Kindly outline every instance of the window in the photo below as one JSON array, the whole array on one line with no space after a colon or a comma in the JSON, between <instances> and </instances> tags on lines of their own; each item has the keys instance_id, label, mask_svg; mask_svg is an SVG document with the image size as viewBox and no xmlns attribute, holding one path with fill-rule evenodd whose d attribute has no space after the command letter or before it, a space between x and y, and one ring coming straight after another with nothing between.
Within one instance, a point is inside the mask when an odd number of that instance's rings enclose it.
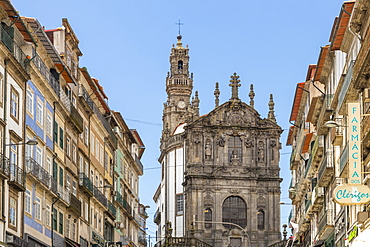
<instances>
[{"instance_id":1,"label":"window","mask_svg":"<svg viewBox=\"0 0 370 247\"><path fill-rule=\"evenodd\" d=\"M55 143L58 143L58 123L56 122L54 122L54 134L53 139Z\"/></svg>"},{"instance_id":2,"label":"window","mask_svg":"<svg viewBox=\"0 0 370 247\"><path fill-rule=\"evenodd\" d=\"M67 135L66 140L66 155L70 157L71 157L71 141L69 137Z\"/></svg>"},{"instance_id":3,"label":"window","mask_svg":"<svg viewBox=\"0 0 370 247\"><path fill-rule=\"evenodd\" d=\"M72 161L75 162L77 161L77 147L75 143L73 141L72 146L72 155L71 153L72 157Z\"/></svg>"},{"instance_id":4,"label":"window","mask_svg":"<svg viewBox=\"0 0 370 247\"><path fill-rule=\"evenodd\" d=\"M72 194L75 196L77 196L77 183L74 179L72 182Z\"/></svg>"},{"instance_id":5,"label":"window","mask_svg":"<svg viewBox=\"0 0 370 247\"><path fill-rule=\"evenodd\" d=\"M50 209L50 205L46 205L45 213L44 217L45 221L45 225L49 227L50 227L50 222L51 224L50 219L50 212L51 214Z\"/></svg>"},{"instance_id":6,"label":"window","mask_svg":"<svg viewBox=\"0 0 370 247\"><path fill-rule=\"evenodd\" d=\"M74 220L73 220L71 224L71 231L70 238L75 241L76 239L76 224Z\"/></svg>"},{"instance_id":7,"label":"window","mask_svg":"<svg viewBox=\"0 0 370 247\"><path fill-rule=\"evenodd\" d=\"M64 218L63 213L59 212L59 233L62 234L63 234L63 222Z\"/></svg>"},{"instance_id":8,"label":"window","mask_svg":"<svg viewBox=\"0 0 370 247\"><path fill-rule=\"evenodd\" d=\"M70 229L70 220L67 216L66 220L66 224L65 237L70 238L70 233L69 235Z\"/></svg>"},{"instance_id":9,"label":"window","mask_svg":"<svg viewBox=\"0 0 370 247\"><path fill-rule=\"evenodd\" d=\"M51 137L53 133L52 132L52 116L50 112L47 112L46 121L46 134L50 136Z\"/></svg>"},{"instance_id":10,"label":"window","mask_svg":"<svg viewBox=\"0 0 370 247\"><path fill-rule=\"evenodd\" d=\"M237 196L231 196L227 198L226 198L224 202L223 201L222 212L222 222L226 222L236 224L242 227L243 228L245 228L247 224L247 220L246 216L247 214L247 209L246 204L243 199ZM229 229L234 228L236 227L228 224L224 224L224 227Z\"/></svg>"},{"instance_id":11,"label":"window","mask_svg":"<svg viewBox=\"0 0 370 247\"><path fill-rule=\"evenodd\" d=\"M52 228L54 229L52 230L57 230L57 211L54 207L52 217L53 224L52 222L53 225Z\"/></svg>"},{"instance_id":12,"label":"window","mask_svg":"<svg viewBox=\"0 0 370 247\"><path fill-rule=\"evenodd\" d=\"M3 75L0 71L0 103L3 103L4 85Z\"/></svg>"},{"instance_id":13,"label":"window","mask_svg":"<svg viewBox=\"0 0 370 247\"><path fill-rule=\"evenodd\" d=\"M50 175L51 171L51 163L52 161L50 156L47 156L46 159L46 165L45 169Z\"/></svg>"},{"instance_id":14,"label":"window","mask_svg":"<svg viewBox=\"0 0 370 247\"><path fill-rule=\"evenodd\" d=\"M178 61L178 68L179 70L183 69L183 61L179 60L181 61Z\"/></svg>"},{"instance_id":15,"label":"window","mask_svg":"<svg viewBox=\"0 0 370 247\"><path fill-rule=\"evenodd\" d=\"M62 128L59 128L59 145L62 150L64 147L64 132Z\"/></svg>"},{"instance_id":16,"label":"window","mask_svg":"<svg viewBox=\"0 0 370 247\"><path fill-rule=\"evenodd\" d=\"M17 120L18 120L19 110L19 96L17 91L13 88L11 89L10 102L10 112L11 116Z\"/></svg>"},{"instance_id":17,"label":"window","mask_svg":"<svg viewBox=\"0 0 370 247\"><path fill-rule=\"evenodd\" d=\"M264 228L265 222L265 214L263 210L259 210L257 214L257 228L260 230L264 230L265 226Z\"/></svg>"},{"instance_id":18,"label":"window","mask_svg":"<svg viewBox=\"0 0 370 247\"><path fill-rule=\"evenodd\" d=\"M70 192L70 190L71 178L69 174L66 174L66 188L68 192L69 194Z\"/></svg>"},{"instance_id":19,"label":"window","mask_svg":"<svg viewBox=\"0 0 370 247\"><path fill-rule=\"evenodd\" d=\"M18 153L17 155L18 150L18 146L16 145L10 145L10 157L9 155L10 160L10 164L17 164L18 158ZM13 144L13 142L10 143Z\"/></svg>"},{"instance_id":20,"label":"window","mask_svg":"<svg viewBox=\"0 0 370 247\"><path fill-rule=\"evenodd\" d=\"M95 155L95 138L94 134L91 134L91 139L90 140L91 146L90 144L91 149L91 153Z\"/></svg>"},{"instance_id":21,"label":"window","mask_svg":"<svg viewBox=\"0 0 370 247\"><path fill-rule=\"evenodd\" d=\"M39 197L36 197L35 202L35 214L34 212L35 217L37 220L41 220L41 201Z\"/></svg>"},{"instance_id":22,"label":"window","mask_svg":"<svg viewBox=\"0 0 370 247\"><path fill-rule=\"evenodd\" d=\"M204 221L208 222L207 221L211 222L212 220L212 210L210 208L206 208L204 211ZM205 222L204 226L206 229L210 229L212 227L212 223L206 223Z\"/></svg>"},{"instance_id":23,"label":"window","mask_svg":"<svg viewBox=\"0 0 370 247\"><path fill-rule=\"evenodd\" d=\"M88 137L89 131L87 126L85 126L84 131L84 144L87 145L89 144L88 139Z\"/></svg>"},{"instance_id":24,"label":"window","mask_svg":"<svg viewBox=\"0 0 370 247\"><path fill-rule=\"evenodd\" d=\"M28 157L33 157L33 145L25 145L25 156ZM31 139L31 138L27 136L26 139L27 141Z\"/></svg>"},{"instance_id":25,"label":"window","mask_svg":"<svg viewBox=\"0 0 370 247\"><path fill-rule=\"evenodd\" d=\"M10 196L9 203L9 225L15 227L17 226L17 200L15 198L11 197Z\"/></svg>"},{"instance_id":26,"label":"window","mask_svg":"<svg viewBox=\"0 0 370 247\"><path fill-rule=\"evenodd\" d=\"M42 166L43 162L42 161L43 159L42 148L38 146L36 148L36 156L35 158L37 159L35 159L38 164Z\"/></svg>"},{"instance_id":27,"label":"window","mask_svg":"<svg viewBox=\"0 0 370 247\"><path fill-rule=\"evenodd\" d=\"M239 136L233 136L229 138L228 147L228 152L229 160L232 161L237 161L241 162L242 160L242 142Z\"/></svg>"},{"instance_id":28,"label":"window","mask_svg":"<svg viewBox=\"0 0 370 247\"><path fill-rule=\"evenodd\" d=\"M34 95L30 88L27 88L26 99L26 109L32 116L33 114L33 105Z\"/></svg>"},{"instance_id":29,"label":"window","mask_svg":"<svg viewBox=\"0 0 370 247\"><path fill-rule=\"evenodd\" d=\"M30 214L31 214L31 194L30 190L27 189L25 195L25 211Z\"/></svg>"},{"instance_id":30,"label":"window","mask_svg":"<svg viewBox=\"0 0 370 247\"><path fill-rule=\"evenodd\" d=\"M42 127L43 123L43 118L44 120L43 113L43 102L41 100L37 100L36 111L36 119L37 123L41 125Z\"/></svg>"},{"instance_id":31,"label":"window","mask_svg":"<svg viewBox=\"0 0 370 247\"><path fill-rule=\"evenodd\" d=\"M63 186L64 182L64 176L63 175L64 171L62 167L59 167L59 182L60 186L64 187Z\"/></svg>"},{"instance_id":32,"label":"window","mask_svg":"<svg viewBox=\"0 0 370 247\"><path fill-rule=\"evenodd\" d=\"M176 215L182 215L183 213L184 205L183 194L179 194L177 195L176 196Z\"/></svg>"}]
</instances>

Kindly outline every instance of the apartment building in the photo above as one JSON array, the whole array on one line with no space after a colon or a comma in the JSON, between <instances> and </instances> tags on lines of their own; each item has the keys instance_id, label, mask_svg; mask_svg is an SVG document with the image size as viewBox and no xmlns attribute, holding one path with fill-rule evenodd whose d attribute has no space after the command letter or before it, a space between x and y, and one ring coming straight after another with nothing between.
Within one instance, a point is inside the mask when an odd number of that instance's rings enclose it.
<instances>
[{"instance_id":1,"label":"apartment building","mask_svg":"<svg viewBox=\"0 0 370 247\"><path fill-rule=\"evenodd\" d=\"M145 148L137 131L129 129L126 124L120 131L124 119L115 117L120 114L111 110L106 102L108 98L98 80L90 76L86 68L79 68L79 57L83 55L79 48L79 41L67 19L62 19L62 27L46 31L37 19L21 17L9 0L2 0L0 4L0 14L2 18L0 37L0 94L1 134L2 160L0 168L0 208L1 212L0 229L0 246L71 246L146 246L145 234L146 207L140 203L138 194L139 178L143 173L143 166L140 161ZM124 216L120 217L117 201L117 178L115 174L117 163L117 153L121 153L129 175L125 181L125 192L128 196ZM122 222L127 222L126 231L121 231ZM119 143L122 133L128 137Z\"/></svg>"},{"instance_id":2,"label":"apartment building","mask_svg":"<svg viewBox=\"0 0 370 247\"><path fill-rule=\"evenodd\" d=\"M366 246L370 243L369 232L370 223L369 214L369 146L369 105L370 99L369 89L370 85L368 69L369 59L369 1L345 1L341 7L338 15L335 19L330 35L329 44L322 47L316 65L310 65L305 82L297 84L290 120L292 124L288 137L287 144L292 146L292 153L290 163L292 178L289 193L293 206L290 222L293 232L294 246Z\"/></svg>"}]
</instances>

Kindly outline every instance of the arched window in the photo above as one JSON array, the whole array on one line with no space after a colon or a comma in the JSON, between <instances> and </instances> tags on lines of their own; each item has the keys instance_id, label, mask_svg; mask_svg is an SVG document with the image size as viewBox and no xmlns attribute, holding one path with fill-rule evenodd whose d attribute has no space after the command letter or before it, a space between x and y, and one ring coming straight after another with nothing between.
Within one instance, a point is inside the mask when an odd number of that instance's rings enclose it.
<instances>
[{"instance_id":1,"label":"arched window","mask_svg":"<svg viewBox=\"0 0 370 247\"><path fill-rule=\"evenodd\" d=\"M210 208L206 208L204 211L204 221L208 222L207 221L211 222L212 220L212 210ZM212 223L206 223L205 222L204 226L206 229L210 229L212 227Z\"/></svg>"},{"instance_id":2,"label":"arched window","mask_svg":"<svg viewBox=\"0 0 370 247\"><path fill-rule=\"evenodd\" d=\"M179 60L181 61L178 61L178 67L179 71L181 69L183 69L183 61Z\"/></svg>"},{"instance_id":3,"label":"arched window","mask_svg":"<svg viewBox=\"0 0 370 247\"><path fill-rule=\"evenodd\" d=\"M226 198L224 202L223 201L222 212L222 222L226 222L236 224L242 227L243 228L245 228L247 224L247 209L245 201L240 197L236 196L231 196L227 198ZM228 224L224 224L224 227L229 229L234 228L235 228L235 226Z\"/></svg>"},{"instance_id":4,"label":"arched window","mask_svg":"<svg viewBox=\"0 0 370 247\"><path fill-rule=\"evenodd\" d=\"M260 230L264 230L265 226L265 214L263 210L259 210L257 214L257 228Z\"/></svg>"}]
</instances>

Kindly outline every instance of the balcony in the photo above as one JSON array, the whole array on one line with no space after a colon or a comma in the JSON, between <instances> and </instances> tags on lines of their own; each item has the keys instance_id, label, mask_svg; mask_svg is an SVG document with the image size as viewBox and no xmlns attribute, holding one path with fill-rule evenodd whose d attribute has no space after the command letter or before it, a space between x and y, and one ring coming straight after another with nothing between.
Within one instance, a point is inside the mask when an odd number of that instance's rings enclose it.
<instances>
[{"instance_id":1,"label":"balcony","mask_svg":"<svg viewBox=\"0 0 370 247\"><path fill-rule=\"evenodd\" d=\"M51 176L50 183L50 189L56 196L58 192L58 184L56 179L52 177Z\"/></svg>"},{"instance_id":2,"label":"balcony","mask_svg":"<svg viewBox=\"0 0 370 247\"><path fill-rule=\"evenodd\" d=\"M95 198L105 207L107 207L107 199L104 195L97 187L93 186L93 193Z\"/></svg>"},{"instance_id":3,"label":"balcony","mask_svg":"<svg viewBox=\"0 0 370 247\"><path fill-rule=\"evenodd\" d=\"M0 26L0 30L1 40L2 42L13 55L14 57L19 63L23 68L27 70L28 60L22 50L18 45L13 39L14 35L14 32L12 27L8 27L7 30L2 26Z\"/></svg>"},{"instance_id":4,"label":"balcony","mask_svg":"<svg viewBox=\"0 0 370 247\"><path fill-rule=\"evenodd\" d=\"M340 168L340 173L342 177L342 174L347 163L348 163L349 153L349 148L348 141L340 156L339 160Z\"/></svg>"},{"instance_id":5,"label":"balcony","mask_svg":"<svg viewBox=\"0 0 370 247\"><path fill-rule=\"evenodd\" d=\"M332 157L332 152L331 150L327 150L327 151L320 166L318 170L318 186L326 187L332 179L334 174L334 169Z\"/></svg>"},{"instance_id":6,"label":"balcony","mask_svg":"<svg viewBox=\"0 0 370 247\"><path fill-rule=\"evenodd\" d=\"M154 223L156 223L158 226L160 224L161 218L161 212L159 211L159 207L156 211L156 213L155 213L153 218L154 220L153 219Z\"/></svg>"},{"instance_id":7,"label":"balcony","mask_svg":"<svg viewBox=\"0 0 370 247\"><path fill-rule=\"evenodd\" d=\"M26 174L28 174L32 175L40 182L45 186L48 188L50 188L50 176L48 172L36 162L33 158L29 157L27 158L26 159Z\"/></svg>"},{"instance_id":8,"label":"balcony","mask_svg":"<svg viewBox=\"0 0 370 247\"><path fill-rule=\"evenodd\" d=\"M317 238L321 240L325 240L333 232L334 228L334 223L333 210L331 209L327 210L326 209L325 213L321 219L320 219L317 230L318 230Z\"/></svg>"},{"instance_id":9,"label":"balcony","mask_svg":"<svg viewBox=\"0 0 370 247\"><path fill-rule=\"evenodd\" d=\"M70 107L70 118L74 124L77 130L80 135L83 131L83 119L77 110L72 104Z\"/></svg>"},{"instance_id":10,"label":"balcony","mask_svg":"<svg viewBox=\"0 0 370 247\"><path fill-rule=\"evenodd\" d=\"M322 208L323 204L324 196L324 187L315 187L315 188L312 192L312 211L318 211Z\"/></svg>"},{"instance_id":11,"label":"balcony","mask_svg":"<svg viewBox=\"0 0 370 247\"><path fill-rule=\"evenodd\" d=\"M10 174L9 167L10 169L9 163L9 159L3 155L1 153L0 156L0 178L9 178L9 172Z\"/></svg>"},{"instance_id":12,"label":"balcony","mask_svg":"<svg viewBox=\"0 0 370 247\"><path fill-rule=\"evenodd\" d=\"M305 176L307 178L311 178L317 170L318 166L321 161L323 155L324 145L324 136L320 136L322 135L318 136L317 137L312 147L310 157L306 167Z\"/></svg>"},{"instance_id":13,"label":"balcony","mask_svg":"<svg viewBox=\"0 0 370 247\"><path fill-rule=\"evenodd\" d=\"M344 129L345 127L343 126L342 119L336 119L335 122L338 123L339 126L331 129L333 138L332 143L335 146L341 146L343 142Z\"/></svg>"},{"instance_id":14,"label":"balcony","mask_svg":"<svg viewBox=\"0 0 370 247\"><path fill-rule=\"evenodd\" d=\"M110 217L114 219L116 219L116 208L108 199L107 204L107 210L108 208L107 212Z\"/></svg>"},{"instance_id":15,"label":"balcony","mask_svg":"<svg viewBox=\"0 0 370 247\"><path fill-rule=\"evenodd\" d=\"M92 183L90 179L84 174L86 173L80 173L79 185L86 191L89 196L93 196L93 188L94 188Z\"/></svg>"},{"instance_id":16,"label":"balcony","mask_svg":"<svg viewBox=\"0 0 370 247\"><path fill-rule=\"evenodd\" d=\"M339 113L344 101L346 95L350 84L352 80L353 69L354 63L356 61L352 60L347 70L342 86L340 87L338 87L338 89L340 88L340 91L338 95L338 102L336 112L338 112Z\"/></svg>"},{"instance_id":17,"label":"balcony","mask_svg":"<svg viewBox=\"0 0 370 247\"><path fill-rule=\"evenodd\" d=\"M313 207L311 198L312 198L312 194L310 193L311 195L307 196L309 197L309 199L305 201L305 216L308 220L309 219L312 217L313 211Z\"/></svg>"},{"instance_id":18,"label":"balcony","mask_svg":"<svg viewBox=\"0 0 370 247\"><path fill-rule=\"evenodd\" d=\"M81 216L81 202L77 197L72 194L70 196L70 204L68 208L72 211L79 217Z\"/></svg>"},{"instance_id":19,"label":"balcony","mask_svg":"<svg viewBox=\"0 0 370 247\"><path fill-rule=\"evenodd\" d=\"M61 199L68 204L70 204L70 192L67 190L62 186L58 184L58 187L57 188L60 198Z\"/></svg>"},{"instance_id":20,"label":"balcony","mask_svg":"<svg viewBox=\"0 0 370 247\"><path fill-rule=\"evenodd\" d=\"M9 176L8 184L14 188L19 191L25 191L25 180L26 182L25 172L21 168L14 164L10 164L10 178Z\"/></svg>"},{"instance_id":21,"label":"balcony","mask_svg":"<svg viewBox=\"0 0 370 247\"><path fill-rule=\"evenodd\" d=\"M141 176L143 173L143 166L140 160L137 156L138 155L134 154L134 158L135 162L137 165L139 169Z\"/></svg>"}]
</instances>

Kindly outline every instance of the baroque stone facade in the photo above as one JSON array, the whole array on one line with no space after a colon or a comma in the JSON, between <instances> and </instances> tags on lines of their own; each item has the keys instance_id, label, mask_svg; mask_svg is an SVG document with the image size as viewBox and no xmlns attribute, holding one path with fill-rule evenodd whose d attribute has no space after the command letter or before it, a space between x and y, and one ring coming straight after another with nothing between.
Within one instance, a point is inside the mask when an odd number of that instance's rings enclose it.
<instances>
[{"instance_id":1,"label":"baroque stone facade","mask_svg":"<svg viewBox=\"0 0 370 247\"><path fill-rule=\"evenodd\" d=\"M174 237L194 237L214 246L266 246L280 241L280 184L282 180L279 176L279 161L280 137L282 130L277 124L274 115L274 103L271 95L269 105L270 110L267 118L261 118L259 114L254 108L254 99L253 85L249 95L251 100L249 105L239 100L238 89L241 85L239 78L235 72L231 77L230 83L232 97L222 105L218 104L219 91L217 82L215 93L215 109L203 116L199 116L199 101L197 92L191 105L190 96L193 84L186 83L170 84L171 78L182 77L179 68L187 68L182 78L187 78L188 72L188 49L182 48L181 39L179 35L177 48L172 48L170 59L171 63L171 71L167 78L167 89L168 99L164 109L161 145L162 180L154 199L157 203L157 212L155 216L155 221L158 226L157 239L159 243L164 236L160 229L166 228L166 222L172 222L173 232ZM185 50L187 56L184 64L180 56ZM183 212L177 213L183 202ZM181 102L187 102L183 106ZM181 156L181 159L174 158Z\"/></svg>"}]
</instances>

